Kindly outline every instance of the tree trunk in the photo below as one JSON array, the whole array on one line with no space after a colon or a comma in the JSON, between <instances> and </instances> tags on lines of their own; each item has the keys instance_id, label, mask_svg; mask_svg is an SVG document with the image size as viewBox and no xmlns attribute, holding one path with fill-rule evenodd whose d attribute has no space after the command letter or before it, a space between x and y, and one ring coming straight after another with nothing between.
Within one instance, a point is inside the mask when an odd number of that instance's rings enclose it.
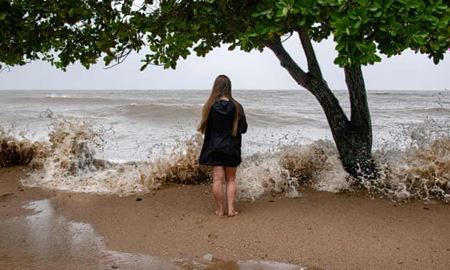
<instances>
[{"instance_id":1,"label":"tree trunk","mask_svg":"<svg viewBox=\"0 0 450 270\"><path fill-rule=\"evenodd\" d=\"M299 30L299 35L308 63L309 72L303 71L291 57L282 45L278 37L263 43L265 46L272 50L280 61L281 66L287 70L295 81L312 93L319 102L325 114L341 159L344 169L351 175L358 178L376 178L376 167L371 154L372 146L372 133L371 122L364 80L360 66L344 67L346 82L349 93L351 108L351 120L348 119L334 94L329 88L326 82L323 78L309 37L306 31Z\"/></svg>"},{"instance_id":2,"label":"tree trunk","mask_svg":"<svg viewBox=\"0 0 450 270\"><path fill-rule=\"evenodd\" d=\"M368 106L365 84L361 67L359 66L344 67L346 84L349 92L351 110L351 117L350 124L347 129L346 139L340 143L345 148L341 151L342 161L347 171L354 171L350 174L371 178L376 178L376 169L372 154L372 127L369 107ZM349 151L345 149L353 149Z\"/></svg>"},{"instance_id":3,"label":"tree trunk","mask_svg":"<svg viewBox=\"0 0 450 270\"><path fill-rule=\"evenodd\" d=\"M358 97L365 102L355 104L355 100L351 98L352 110L351 120L349 121L345 115L337 99L324 81L312 80L305 86L316 98L319 102L325 114L341 159L344 169L351 175L358 178L374 178L376 170L371 153L372 145L372 138L370 116L367 105L364 86L357 86L352 84L354 91L359 91L355 94L364 94ZM360 124L354 119L359 119Z\"/></svg>"}]
</instances>

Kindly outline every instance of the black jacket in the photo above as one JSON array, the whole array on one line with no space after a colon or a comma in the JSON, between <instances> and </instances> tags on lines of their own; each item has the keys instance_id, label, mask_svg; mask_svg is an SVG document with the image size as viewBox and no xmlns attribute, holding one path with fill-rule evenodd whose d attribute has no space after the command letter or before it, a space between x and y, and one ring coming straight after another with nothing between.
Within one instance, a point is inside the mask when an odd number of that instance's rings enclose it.
<instances>
[{"instance_id":1,"label":"black jacket","mask_svg":"<svg viewBox=\"0 0 450 270\"><path fill-rule=\"evenodd\" d=\"M233 122L236 111L234 103L230 101L220 100L214 103L211 108L209 113L207 125L205 133L204 141L199 160L200 165L236 167L241 163L241 135L247 131L247 124L243 108L241 106L241 114L238 123L238 131L236 136L232 135Z\"/></svg>"}]
</instances>

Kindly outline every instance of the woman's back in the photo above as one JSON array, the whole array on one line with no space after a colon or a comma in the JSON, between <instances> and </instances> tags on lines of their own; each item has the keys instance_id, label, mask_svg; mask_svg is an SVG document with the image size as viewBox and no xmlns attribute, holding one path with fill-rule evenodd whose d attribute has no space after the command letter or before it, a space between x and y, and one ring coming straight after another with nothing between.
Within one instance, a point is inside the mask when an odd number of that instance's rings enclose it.
<instances>
[{"instance_id":1,"label":"woman's back","mask_svg":"<svg viewBox=\"0 0 450 270\"><path fill-rule=\"evenodd\" d=\"M245 115L241 107L242 112L238 120L238 131L235 137L233 134L233 125L236 112L236 107L235 103L229 100L219 99L211 107L206 128L204 142L200 156L199 162L203 165L222 166L237 167L241 162L241 144L242 138L241 134L246 132L247 126Z\"/></svg>"},{"instance_id":2,"label":"woman's back","mask_svg":"<svg viewBox=\"0 0 450 270\"><path fill-rule=\"evenodd\" d=\"M219 132L223 133L228 132L232 132L234 118L236 110L234 103L228 100L218 100L212 105L208 119L207 131L214 132Z\"/></svg>"}]
</instances>

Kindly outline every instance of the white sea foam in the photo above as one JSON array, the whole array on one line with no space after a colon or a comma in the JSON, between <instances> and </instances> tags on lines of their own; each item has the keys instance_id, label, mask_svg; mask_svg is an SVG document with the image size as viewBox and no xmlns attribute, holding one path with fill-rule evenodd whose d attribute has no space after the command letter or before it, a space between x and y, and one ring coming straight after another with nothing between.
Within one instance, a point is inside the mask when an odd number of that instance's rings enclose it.
<instances>
[{"instance_id":1,"label":"white sea foam","mask_svg":"<svg viewBox=\"0 0 450 270\"><path fill-rule=\"evenodd\" d=\"M58 98L65 99L63 98L67 99L72 98L74 97L72 95L56 94L48 94L44 97L49 98Z\"/></svg>"},{"instance_id":2,"label":"white sea foam","mask_svg":"<svg viewBox=\"0 0 450 270\"><path fill-rule=\"evenodd\" d=\"M95 129L90 123L74 119L70 120L50 114L53 121L53 130L49 133L49 142L30 142L2 135L3 144L0 153L10 153L9 157L28 157L17 159L16 163L30 164L33 169L28 178L22 180L25 185L76 192L106 193L124 195L147 192L170 182L190 184L210 181L209 168L198 165L198 156L201 148L202 138L199 134L186 141L181 141L170 150L170 155L147 161L115 163L95 158L95 150L103 148L102 129ZM363 182L363 186L372 192L400 200L415 198L426 200L434 198L447 202L450 197L450 132L446 129L442 129L433 122L428 122L423 125L403 130L397 137L404 143L401 149L395 141L388 143L374 154L380 169L380 179ZM305 184L320 191L337 192L345 190L353 190L352 186L355 182L344 170L339 160L338 153L332 142L320 140L310 144L285 146L276 151L268 153L259 153L245 158L238 170L238 198L254 200L269 192L281 194L290 197L300 196L299 187Z\"/></svg>"},{"instance_id":3,"label":"white sea foam","mask_svg":"<svg viewBox=\"0 0 450 270\"><path fill-rule=\"evenodd\" d=\"M46 188L80 192L112 193L123 195L147 192L169 182L183 183L187 184L210 181L209 169L198 165L197 159L202 143L201 135L193 135L195 128L191 125L198 116L195 112L200 99L188 93L176 93L183 96L173 97L164 92L153 93L156 98L141 92L132 94L145 97L143 103L158 105L142 108L129 104L139 99L124 93L125 98L114 96L114 103L101 103L100 113L83 103L74 106L70 111L70 118L51 113L44 119L31 115L26 120L37 124L31 129L8 111L0 116L0 123L4 126L5 120L1 117L13 117L25 133L37 132L33 128L38 127L41 133L50 121L50 131L45 138L28 138L19 132L3 131L0 135L0 167L27 163L33 170L29 177L23 180L24 184ZM375 111L374 131L381 130L375 138L387 138L385 142L377 140L374 155L381 170L378 181L366 180L362 185L373 194L382 194L394 199L420 198L425 200L435 198L448 202L450 191L449 124L443 114L446 110L431 110L433 117L425 120L418 113L411 117L411 110L404 115L398 105L388 103L393 97L400 98L405 94L373 94L373 104L383 104L383 112ZM244 136L243 148L244 152L243 161L238 170L238 194L240 199L256 199L266 193L274 192L290 197L301 196L299 189L303 184L322 191L335 192L354 189L355 182L342 168L336 148L331 141L312 139L320 137L327 125L318 120L314 128L300 121L299 127L293 125L271 128L268 119L260 122L268 122L266 128L252 128ZM273 91L262 95L247 94L243 100L252 106L245 107L251 116L252 107L266 106L269 113L278 114L274 106L269 106L263 97L280 95L284 107L283 114L294 109L293 115L313 114L311 102L305 96L303 109L296 110L292 98L295 92ZM33 112L34 102L7 96L0 101L5 106L9 106L8 97L15 106L25 106L20 117ZM414 111L428 113L426 109L437 107L425 93L417 93L420 105L412 104ZM171 126L189 120L190 129L165 130L163 125L152 125L155 120ZM142 117L123 115L117 108L131 108ZM101 125L109 125L109 119L116 124L114 132L108 133ZM395 120L403 126L389 122L389 110L396 110ZM182 103L187 106L181 106L182 116L177 113L165 113ZM80 108L87 111L93 117L76 117ZM65 113L72 104L61 103ZM312 119L319 119L320 112L314 112ZM136 149L140 149L139 158L134 160ZM107 96L97 92L95 96ZM154 150L147 155L149 147ZM141 122L149 117L150 121ZM195 107L189 108L189 102ZM106 148L108 153L101 152Z\"/></svg>"}]
</instances>

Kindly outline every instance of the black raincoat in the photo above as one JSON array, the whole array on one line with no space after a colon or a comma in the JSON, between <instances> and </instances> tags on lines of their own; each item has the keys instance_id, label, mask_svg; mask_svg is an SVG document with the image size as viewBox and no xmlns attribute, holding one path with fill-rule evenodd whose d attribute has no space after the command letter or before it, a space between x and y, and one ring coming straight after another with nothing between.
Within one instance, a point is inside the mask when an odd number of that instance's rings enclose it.
<instances>
[{"instance_id":1,"label":"black raincoat","mask_svg":"<svg viewBox=\"0 0 450 270\"><path fill-rule=\"evenodd\" d=\"M238 131L236 136L232 136L233 123L236 110L234 103L226 100L217 100L212 106L209 114L204 140L199 160L200 165L236 167L241 163L241 134L247 132L247 124L243 108L238 123Z\"/></svg>"}]
</instances>

